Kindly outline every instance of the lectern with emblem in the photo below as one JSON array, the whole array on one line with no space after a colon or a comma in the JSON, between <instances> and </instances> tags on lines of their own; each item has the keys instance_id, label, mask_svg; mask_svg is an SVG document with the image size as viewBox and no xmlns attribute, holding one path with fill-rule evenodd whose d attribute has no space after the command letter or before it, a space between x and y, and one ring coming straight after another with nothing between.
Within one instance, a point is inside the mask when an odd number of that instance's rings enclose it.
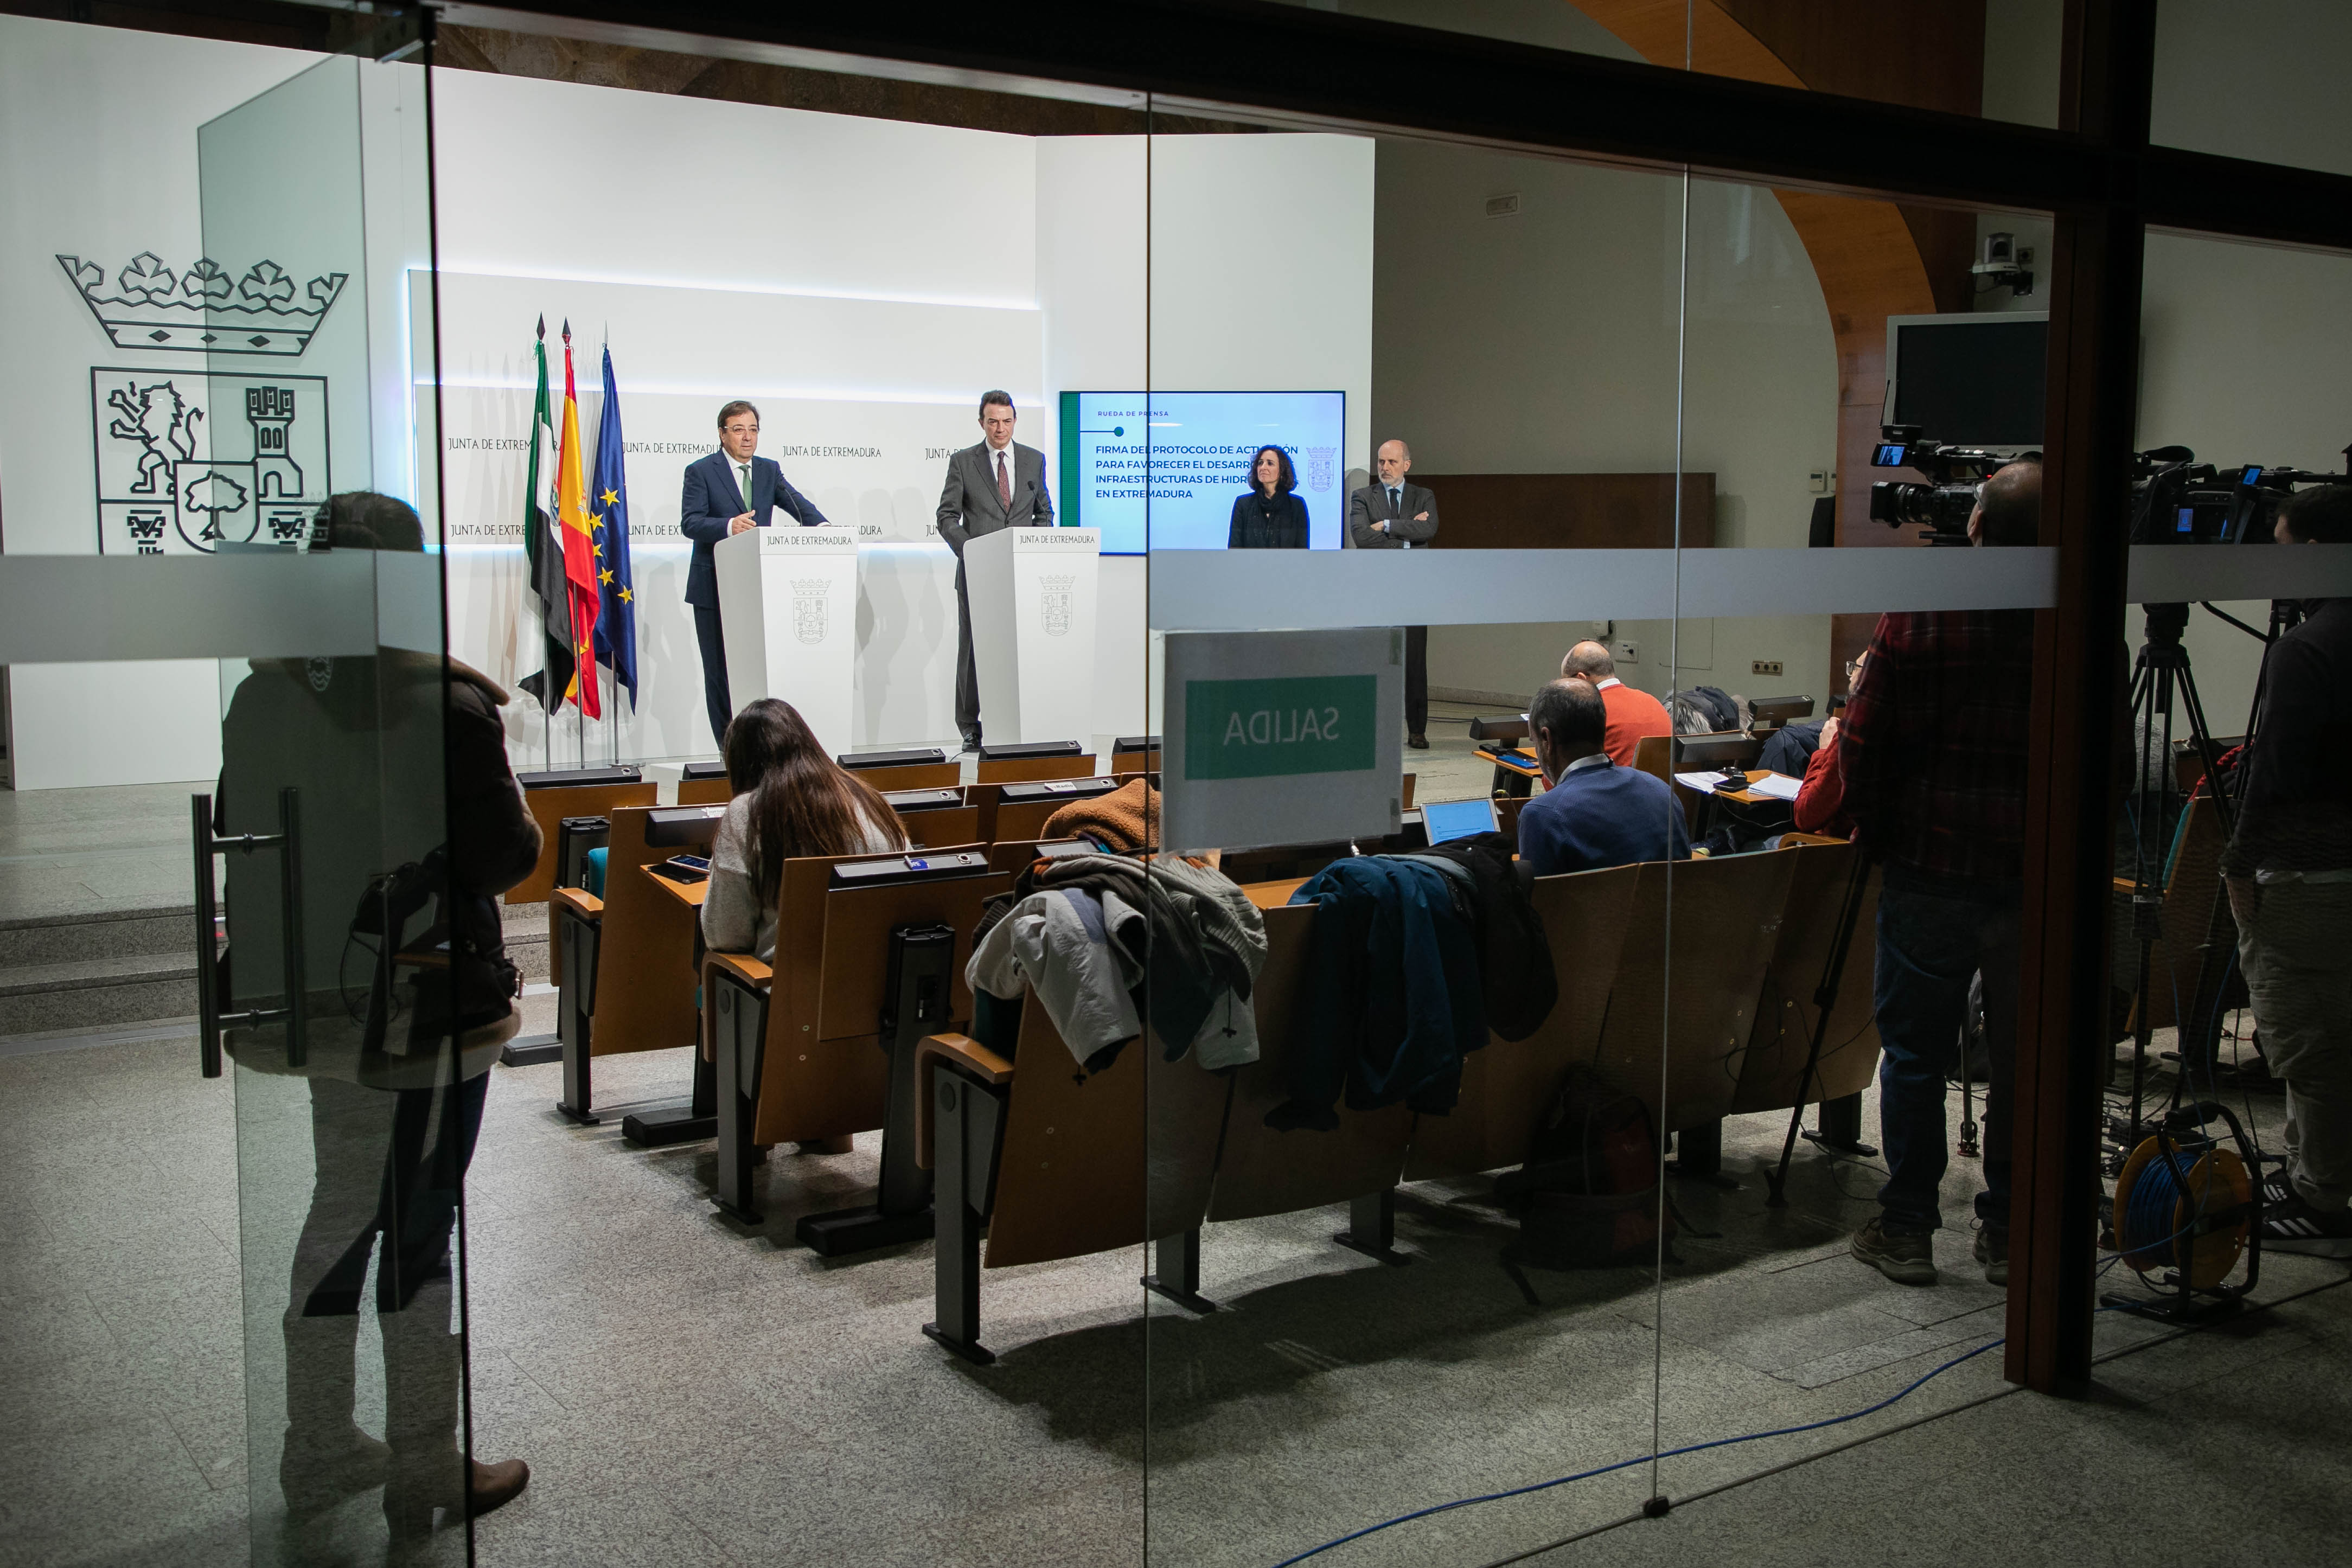
<instances>
[{"instance_id":1,"label":"lectern with emblem","mask_svg":"<svg viewBox=\"0 0 2352 1568\"><path fill-rule=\"evenodd\" d=\"M1091 741L1094 735L1094 687L1099 529L1079 528L1008 528L970 538L963 551L982 715L991 742Z\"/></svg>"},{"instance_id":2,"label":"lectern with emblem","mask_svg":"<svg viewBox=\"0 0 2352 1568\"><path fill-rule=\"evenodd\" d=\"M788 701L799 711L828 754L852 751L859 549L853 528L760 527L729 538L713 548L730 695L739 713L744 705L768 696Z\"/></svg>"}]
</instances>

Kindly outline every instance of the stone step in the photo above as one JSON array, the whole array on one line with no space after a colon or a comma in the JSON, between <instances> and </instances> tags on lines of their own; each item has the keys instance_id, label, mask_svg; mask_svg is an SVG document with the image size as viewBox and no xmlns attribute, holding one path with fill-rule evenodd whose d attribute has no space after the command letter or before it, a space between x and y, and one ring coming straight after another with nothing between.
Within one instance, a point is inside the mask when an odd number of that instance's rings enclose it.
<instances>
[{"instance_id":1,"label":"stone step","mask_svg":"<svg viewBox=\"0 0 2352 1568\"><path fill-rule=\"evenodd\" d=\"M0 1036L189 1017L198 1010L194 952L121 954L111 957L0 967Z\"/></svg>"},{"instance_id":2,"label":"stone step","mask_svg":"<svg viewBox=\"0 0 2352 1568\"><path fill-rule=\"evenodd\" d=\"M0 1036L190 1017L197 1011L192 906L114 912L68 919L0 921ZM549 976L549 947L544 904L505 912L504 931L508 953L528 983L544 982Z\"/></svg>"},{"instance_id":3,"label":"stone step","mask_svg":"<svg viewBox=\"0 0 2352 1568\"><path fill-rule=\"evenodd\" d=\"M43 965L139 955L194 953L194 905L181 904L90 913L66 917L0 918L0 968L29 965Z\"/></svg>"}]
</instances>

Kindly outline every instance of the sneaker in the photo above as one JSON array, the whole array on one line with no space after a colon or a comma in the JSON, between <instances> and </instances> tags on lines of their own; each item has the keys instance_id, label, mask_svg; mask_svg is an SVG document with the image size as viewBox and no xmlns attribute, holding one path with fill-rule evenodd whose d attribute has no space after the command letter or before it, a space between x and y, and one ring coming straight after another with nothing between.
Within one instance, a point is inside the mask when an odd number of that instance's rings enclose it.
<instances>
[{"instance_id":1,"label":"sneaker","mask_svg":"<svg viewBox=\"0 0 2352 1568\"><path fill-rule=\"evenodd\" d=\"M1856 1259L1877 1269L1890 1280L1905 1284L1932 1285L1937 1282L1930 1232L1906 1233L1890 1230L1883 1216L1868 1222L1851 1238L1850 1249Z\"/></svg>"},{"instance_id":2,"label":"sneaker","mask_svg":"<svg viewBox=\"0 0 2352 1568\"><path fill-rule=\"evenodd\" d=\"M2005 1288L2009 1281L2009 1234L2007 1228L1983 1225L1977 1230L1973 1250L1975 1260L1982 1267L1985 1280L1990 1284Z\"/></svg>"},{"instance_id":3,"label":"sneaker","mask_svg":"<svg viewBox=\"0 0 2352 1568\"><path fill-rule=\"evenodd\" d=\"M2284 1201L2266 1207L2261 1223L2261 1245L2269 1250L2336 1259L2352 1258L2352 1208L2325 1212L2314 1208L2298 1195L2291 1194Z\"/></svg>"}]
</instances>

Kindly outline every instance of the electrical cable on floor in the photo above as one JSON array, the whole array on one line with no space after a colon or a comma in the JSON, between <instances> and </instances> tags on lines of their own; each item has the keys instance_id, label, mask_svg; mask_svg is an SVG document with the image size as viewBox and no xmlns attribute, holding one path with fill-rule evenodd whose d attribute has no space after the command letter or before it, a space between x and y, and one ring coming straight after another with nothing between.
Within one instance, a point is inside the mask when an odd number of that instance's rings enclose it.
<instances>
[{"instance_id":1,"label":"electrical cable on floor","mask_svg":"<svg viewBox=\"0 0 2352 1568\"><path fill-rule=\"evenodd\" d=\"M1794 1435L1851 1422L1889 1407L1936 1377L2005 1343L2005 1337L1988 1342L1930 1370L1896 1393L1863 1409L1810 1423L1689 1445L1661 1452L1647 1453L1611 1464L1528 1486L1450 1501L1412 1511L1334 1539L1278 1562L1274 1568L1288 1568L1337 1547L1398 1525L1443 1512L1533 1493L1671 1458L1778 1437Z\"/></svg>"},{"instance_id":2,"label":"electrical cable on floor","mask_svg":"<svg viewBox=\"0 0 2352 1568\"><path fill-rule=\"evenodd\" d=\"M1911 1419L1676 1499L1677 1509L1905 1431L2025 1392L2025 1385L2011 1384L1974 1398ZM1549 1542L1486 1564L1482 1568L1507 1568L1554 1552L1559 1548L1650 1517L1644 1511ZM2093 1364L2099 1365L2218 1326L2210 1323L2189 1323L2168 1333L2129 1343L2093 1356ZM2352 1272L2269 1301L2248 1302L2248 1312L2269 1311L2321 1292L2352 1284ZM2098 1314L2120 1309L2099 1307Z\"/></svg>"}]
</instances>

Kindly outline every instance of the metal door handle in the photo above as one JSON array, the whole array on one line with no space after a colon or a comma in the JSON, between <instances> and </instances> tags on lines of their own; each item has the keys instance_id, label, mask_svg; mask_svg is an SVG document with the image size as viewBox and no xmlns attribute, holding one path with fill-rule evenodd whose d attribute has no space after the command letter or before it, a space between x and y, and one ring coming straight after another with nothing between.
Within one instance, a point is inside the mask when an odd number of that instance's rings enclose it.
<instances>
[{"instance_id":1,"label":"metal door handle","mask_svg":"<svg viewBox=\"0 0 2352 1568\"><path fill-rule=\"evenodd\" d=\"M291 1068L307 1063L307 971L304 963L299 789L289 785L279 794L280 830L278 833L216 836L212 830L213 800L204 793L192 796L200 1039L200 1071L207 1079L222 1075L222 1035L225 1030L281 1021L287 1025L287 1061ZM235 1010L235 999L219 992L216 893L212 862L216 852L250 852L266 848L278 848L282 922L281 942L287 1005L283 1008Z\"/></svg>"}]
</instances>

